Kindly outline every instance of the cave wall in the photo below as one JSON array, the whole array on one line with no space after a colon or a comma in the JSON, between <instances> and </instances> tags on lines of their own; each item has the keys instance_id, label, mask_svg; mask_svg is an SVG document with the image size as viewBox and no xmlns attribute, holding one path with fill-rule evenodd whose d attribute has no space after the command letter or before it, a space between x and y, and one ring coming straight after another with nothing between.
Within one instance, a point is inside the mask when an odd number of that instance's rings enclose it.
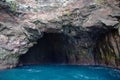
<instances>
[{"instance_id":1,"label":"cave wall","mask_svg":"<svg viewBox=\"0 0 120 80\"><path fill-rule=\"evenodd\" d=\"M57 33L44 33L43 37L39 39L35 45L29 49L29 51L25 54L21 55L19 59L19 63L18 65L38 64L71 64L88 65L105 65L115 67L119 67L120 63L120 37L117 29L107 30L101 30L104 32L102 32L96 28L92 29L90 29L92 30L87 32L81 31L79 31L76 36L69 36L70 32L69 34ZM98 34L95 34L96 33ZM97 37L98 36L100 37Z\"/></svg>"},{"instance_id":2,"label":"cave wall","mask_svg":"<svg viewBox=\"0 0 120 80\"><path fill-rule=\"evenodd\" d=\"M117 65L119 66L119 57L118 59L119 45L116 49L116 45L114 45L114 42L118 43L120 42L116 40L116 37L111 38L109 37L109 40L106 40L108 37L105 38L104 35L107 35L106 31L110 31L109 34L113 34L115 33L109 30L112 30L117 29L120 35L120 13L119 0L60 0L62 1L55 0L51 0L43 1L39 2L39 0L7 0L8 1L4 0L0 1L0 69L7 68L11 68L17 66L17 65L19 61L19 57L22 55L28 55L25 53L29 52L29 50L40 38L44 37L44 33L61 33L66 35L70 37L71 38L64 41L71 45L68 45L64 48L66 52L69 59L65 62L71 63L82 64L91 64L95 63L100 65L105 63L108 67L108 64L114 67ZM103 54L107 56L109 52L110 57L114 53L113 57L113 61L112 58L106 58L100 56ZM115 47L114 48L108 47L104 51L103 47L108 46L108 44L111 45L113 44ZM95 49L95 47L98 47L98 50ZM116 50L113 53L112 53L112 50ZM96 50L96 53L91 52ZM104 38L100 37L103 36ZM55 5L58 4L60 5ZM101 51L102 48L102 53Z\"/></svg>"},{"instance_id":3,"label":"cave wall","mask_svg":"<svg viewBox=\"0 0 120 80\"><path fill-rule=\"evenodd\" d=\"M98 43L97 41L96 46L94 49L95 53L94 54L95 62L98 64L104 64L102 65L106 64L106 65L119 67L120 65L120 35L118 34L118 30L114 29L109 31L103 36L102 37L99 41L98 39Z\"/></svg>"}]
</instances>

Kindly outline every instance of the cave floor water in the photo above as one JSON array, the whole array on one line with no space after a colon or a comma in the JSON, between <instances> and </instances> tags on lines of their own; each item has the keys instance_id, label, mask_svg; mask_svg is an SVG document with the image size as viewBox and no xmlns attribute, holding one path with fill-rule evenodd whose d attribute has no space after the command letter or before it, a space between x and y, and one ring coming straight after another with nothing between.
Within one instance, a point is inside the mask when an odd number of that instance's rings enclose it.
<instances>
[{"instance_id":1,"label":"cave floor water","mask_svg":"<svg viewBox=\"0 0 120 80\"><path fill-rule=\"evenodd\" d=\"M87 66L65 65L33 65L31 66L25 66L12 69L2 70L0 72L0 80L120 80L120 70L111 68L104 67L98 66Z\"/></svg>"}]
</instances>

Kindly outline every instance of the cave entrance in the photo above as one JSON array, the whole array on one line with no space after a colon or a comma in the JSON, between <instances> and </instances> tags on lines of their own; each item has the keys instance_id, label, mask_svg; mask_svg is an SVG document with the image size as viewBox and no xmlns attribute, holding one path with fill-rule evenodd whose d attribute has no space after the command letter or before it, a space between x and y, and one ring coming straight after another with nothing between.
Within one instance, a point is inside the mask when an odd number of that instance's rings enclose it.
<instances>
[{"instance_id":1,"label":"cave entrance","mask_svg":"<svg viewBox=\"0 0 120 80\"><path fill-rule=\"evenodd\" d=\"M55 63L67 63L68 61L67 56L68 54L66 52L69 47L69 46L68 42L69 38L68 36L61 33L44 33L44 36L37 41L37 45L36 43L33 47L31 47L27 53L20 56L19 63L20 64L24 64L22 65L27 64L40 64Z\"/></svg>"}]
</instances>

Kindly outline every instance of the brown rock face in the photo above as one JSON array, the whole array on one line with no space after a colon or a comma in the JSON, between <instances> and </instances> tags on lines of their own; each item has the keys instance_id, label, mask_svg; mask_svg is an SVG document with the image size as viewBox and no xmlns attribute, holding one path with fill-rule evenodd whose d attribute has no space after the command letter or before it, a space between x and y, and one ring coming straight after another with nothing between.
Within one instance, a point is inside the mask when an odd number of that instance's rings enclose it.
<instances>
[{"instance_id":1,"label":"brown rock face","mask_svg":"<svg viewBox=\"0 0 120 80\"><path fill-rule=\"evenodd\" d=\"M120 50L120 45L119 47L120 41L119 35L120 33L120 12L119 1L115 0L60 0L10 0L12 1L7 0L4 0L0 1L0 69L4 68L8 68L15 67L20 61L20 64L54 63L78 64L99 64L99 65L103 64L113 66L119 66ZM36 46L35 43L39 43ZM49 46L51 45L55 47L53 47ZM46 45L51 44L48 46ZM31 57L34 56L34 58ZM51 51L48 50L50 49Z\"/></svg>"},{"instance_id":2,"label":"brown rock face","mask_svg":"<svg viewBox=\"0 0 120 80\"><path fill-rule=\"evenodd\" d=\"M117 30L112 30L110 31L109 31L103 36L102 37L97 43L95 49L95 54L94 55L96 63L101 64L107 64L105 65L120 67L119 64L120 66L120 37Z\"/></svg>"}]
</instances>

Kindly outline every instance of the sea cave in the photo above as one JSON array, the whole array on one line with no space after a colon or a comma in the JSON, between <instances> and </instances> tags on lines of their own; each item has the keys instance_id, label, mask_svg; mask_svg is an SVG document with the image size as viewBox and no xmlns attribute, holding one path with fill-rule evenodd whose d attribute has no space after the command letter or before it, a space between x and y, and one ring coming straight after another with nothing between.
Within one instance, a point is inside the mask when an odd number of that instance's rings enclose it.
<instances>
[{"instance_id":1,"label":"sea cave","mask_svg":"<svg viewBox=\"0 0 120 80\"><path fill-rule=\"evenodd\" d=\"M120 0L0 0L0 80L120 80Z\"/></svg>"}]
</instances>

